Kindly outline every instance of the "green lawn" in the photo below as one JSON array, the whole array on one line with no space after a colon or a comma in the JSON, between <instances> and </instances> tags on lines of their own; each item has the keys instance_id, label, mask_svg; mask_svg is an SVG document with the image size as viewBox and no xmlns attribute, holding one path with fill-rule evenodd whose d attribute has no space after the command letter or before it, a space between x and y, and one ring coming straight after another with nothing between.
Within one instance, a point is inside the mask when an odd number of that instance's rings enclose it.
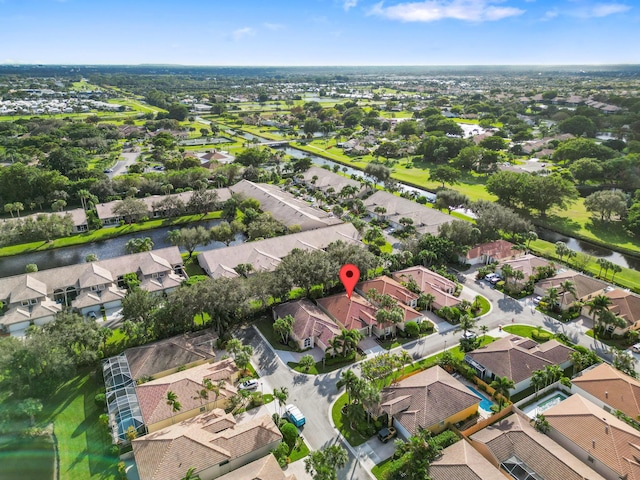
<instances>
[{"instance_id":1,"label":"green lawn","mask_svg":"<svg viewBox=\"0 0 640 480\"><path fill-rule=\"evenodd\" d=\"M290 462L294 462L303 458L310 454L309 448L302 439L299 446L290 452L289 456Z\"/></svg>"},{"instance_id":2,"label":"green lawn","mask_svg":"<svg viewBox=\"0 0 640 480\"><path fill-rule=\"evenodd\" d=\"M480 311L476 313L473 313L473 317L479 317L485 314L489 311L491 307L490 303L484 296L478 295L479 300L477 301L480 305Z\"/></svg>"},{"instance_id":3,"label":"green lawn","mask_svg":"<svg viewBox=\"0 0 640 480\"><path fill-rule=\"evenodd\" d=\"M101 413L94 402L94 397L103 387L101 375L94 377L93 372L89 373L85 371L65 383L51 396L45 399L42 417L48 422L53 422L59 453L59 480L108 480L116 478L116 467L118 459L108 452L112 440L106 433L106 429L98 424L98 418Z\"/></svg>"},{"instance_id":4,"label":"green lawn","mask_svg":"<svg viewBox=\"0 0 640 480\"><path fill-rule=\"evenodd\" d=\"M509 325L503 327L503 330L508 333L531 339L538 341L534 337L534 332L539 331L548 334L552 340L555 336L553 333L543 329L539 329L536 327L525 325Z\"/></svg>"},{"instance_id":5,"label":"green lawn","mask_svg":"<svg viewBox=\"0 0 640 480\"><path fill-rule=\"evenodd\" d=\"M597 340L611 347L619 349L626 349L629 345L628 341L624 338L604 338L600 336L597 339ZM592 329L586 330L586 335L594 339L594 333Z\"/></svg>"},{"instance_id":6,"label":"green lawn","mask_svg":"<svg viewBox=\"0 0 640 480\"><path fill-rule=\"evenodd\" d=\"M185 271L189 277L196 275L206 275L205 271L201 268L197 260L197 256L199 252L194 252L190 259L188 253L181 253L184 263Z\"/></svg>"},{"instance_id":7,"label":"green lawn","mask_svg":"<svg viewBox=\"0 0 640 480\"><path fill-rule=\"evenodd\" d=\"M347 394L345 393L338 398L338 399L335 403L332 410L332 419L336 428L340 431L349 444L355 447L363 443L369 439L365 437L358 432L345 425L343 415L341 411L342 407L347 404Z\"/></svg>"},{"instance_id":8,"label":"green lawn","mask_svg":"<svg viewBox=\"0 0 640 480\"><path fill-rule=\"evenodd\" d=\"M392 461L393 461L393 457L389 457L389 458L378 464L372 468L372 474L379 480L385 480L387 473Z\"/></svg>"},{"instance_id":9,"label":"green lawn","mask_svg":"<svg viewBox=\"0 0 640 480\"><path fill-rule=\"evenodd\" d=\"M274 332L273 325L273 321L269 316L264 316L255 322L254 324L274 349L289 351L299 351L292 345L295 345L291 340L288 346L282 343L279 335Z\"/></svg>"},{"instance_id":10,"label":"green lawn","mask_svg":"<svg viewBox=\"0 0 640 480\"><path fill-rule=\"evenodd\" d=\"M307 371L306 368L300 367L296 362L288 362L287 365L291 368L298 372L313 375L322 374L337 370L346 366L348 366L362 359L364 357L350 355L350 358L344 359L337 357L326 360L323 365L322 361L318 362Z\"/></svg>"}]
</instances>

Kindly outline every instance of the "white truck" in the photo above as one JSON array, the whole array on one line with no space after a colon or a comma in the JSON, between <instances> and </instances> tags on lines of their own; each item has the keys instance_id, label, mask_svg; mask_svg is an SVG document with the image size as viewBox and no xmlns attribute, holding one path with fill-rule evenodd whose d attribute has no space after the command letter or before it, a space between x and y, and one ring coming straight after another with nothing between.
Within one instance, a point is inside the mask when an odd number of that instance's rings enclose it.
<instances>
[{"instance_id":1,"label":"white truck","mask_svg":"<svg viewBox=\"0 0 640 480\"><path fill-rule=\"evenodd\" d=\"M305 416L302 413L295 405L290 404L285 407L285 418L286 418L297 427L302 427L306 422Z\"/></svg>"}]
</instances>

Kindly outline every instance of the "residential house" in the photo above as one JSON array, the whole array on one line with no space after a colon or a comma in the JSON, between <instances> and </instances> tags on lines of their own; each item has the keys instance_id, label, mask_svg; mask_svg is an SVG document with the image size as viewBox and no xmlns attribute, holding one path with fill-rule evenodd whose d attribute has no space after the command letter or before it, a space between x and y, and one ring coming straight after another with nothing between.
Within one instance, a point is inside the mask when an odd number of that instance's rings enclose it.
<instances>
[{"instance_id":1,"label":"residential house","mask_svg":"<svg viewBox=\"0 0 640 480\"><path fill-rule=\"evenodd\" d=\"M545 418L551 427L548 436L604 477L610 479L627 479L640 478L640 432L634 428L580 395L575 394L544 412Z\"/></svg>"},{"instance_id":2,"label":"residential house","mask_svg":"<svg viewBox=\"0 0 640 480\"><path fill-rule=\"evenodd\" d=\"M594 297L605 293L611 288L607 283L571 270L564 270L550 278L541 280L535 284L534 290L534 294L541 296L545 296L550 288L556 288L560 296L559 306L563 309L567 308L576 301L587 302ZM563 292L561 284L569 280L576 290L575 295L567 292Z\"/></svg>"},{"instance_id":3,"label":"residential house","mask_svg":"<svg viewBox=\"0 0 640 480\"><path fill-rule=\"evenodd\" d=\"M493 478L504 478L562 480L603 480L610 477L604 477L585 465L568 450L554 441L549 436L539 432L530 425L530 419L521 413L514 413L483 429L471 435L469 439L474 448L484 456L488 461L501 470L502 474Z\"/></svg>"},{"instance_id":4,"label":"residential house","mask_svg":"<svg viewBox=\"0 0 640 480\"><path fill-rule=\"evenodd\" d=\"M368 295L370 290L375 290L381 295L385 294L390 296L397 302L397 306L402 309L404 314L402 322L395 324L387 322L377 323L373 328L373 332L376 336L381 337L396 334L398 328L403 330L406 322L411 321L419 323L424 319L424 316L416 310L418 296L396 281L386 276L382 276L374 279L361 282L356 285L355 290L361 295L369 300L376 308L380 307L379 303Z\"/></svg>"},{"instance_id":5,"label":"residential house","mask_svg":"<svg viewBox=\"0 0 640 480\"><path fill-rule=\"evenodd\" d=\"M335 195L339 194L344 187L354 187L358 193L362 188L361 184L357 181L321 167L312 166L302 174L302 178L296 177L295 176L294 181L304 183L308 188L321 191L327 193L328 189L332 188Z\"/></svg>"},{"instance_id":6,"label":"residential house","mask_svg":"<svg viewBox=\"0 0 640 480\"><path fill-rule=\"evenodd\" d=\"M433 480L495 480L502 477L498 469L478 452L466 439L462 439L454 444L442 450L441 455L430 464L429 469L429 477Z\"/></svg>"},{"instance_id":7,"label":"residential house","mask_svg":"<svg viewBox=\"0 0 640 480\"><path fill-rule=\"evenodd\" d=\"M247 180L243 180L229 188L232 193L255 199L260 203L260 207L263 211L270 212L273 217L288 227L296 225L303 231L312 230L343 223L340 219L327 212L311 206L305 201L298 199L289 193L284 191L275 185L251 182Z\"/></svg>"},{"instance_id":8,"label":"residential house","mask_svg":"<svg viewBox=\"0 0 640 480\"><path fill-rule=\"evenodd\" d=\"M166 212L162 209L161 204L162 200L171 199L182 202L186 206L194 193L193 191L186 191L184 192L166 195L152 195L138 199L143 202L147 206L149 218L162 218L166 216ZM125 219L120 215L112 210L121 202L117 200L115 201L101 203L96 205L96 212L104 227L117 226ZM209 191L216 192L218 201L222 203L229 199L232 196L228 188L221 188Z\"/></svg>"},{"instance_id":9,"label":"residential house","mask_svg":"<svg viewBox=\"0 0 640 480\"><path fill-rule=\"evenodd\" d=\"M477 373L479 378L489 383L499 377L506 377L514 382L515 387L510 393L515 394L531 386L531 377L534 371L543 369L548 366L557 365L564 369L570 366L572 349L554 340L539 344L533 340L515 335L509 335L494 342L467 353L464 359Z\"/></svg>"},{"instance_id":10,"label":"residential house","mask_svg":"<svg viewBox=\"0 0 640 480\"><path fill-rule=\"evenodd\" d=\"M606 363L602 363L582 372L578 377L572 379L572 392L580 395L609 412L620 411L636 421L640 415L640 381L618 370Z\"/></svg>"},{"instance_id":11,"label":"residential house","mask_svg":"<svg viewBox=\"0 0 640 480\"><path fill-rule=\"evenodd\" d=\"M640 297L633 293L616 288L607 287L603 294L611 300L611 304L607 309L625 321L624 326L620 327L612 325L608 326L608 331L614 335L624 335L630 330L636 330L640 329ZM585 305L582 310L583 315L594 317L595 313L589 314L589 306Z\"/></svg>"},{"instance_id":12,"label":"residential house","mask_svg":"<svg viewBox=\"0 0 640 480\"><path fill-rule=\"evenodd\" d=\"M228 358L219 362L201 364L136 386L136 391L144 423L149 434L178 422L195 416L206 411L220 408L225 409L228 405L231 398L237 394L237 390L234 384L237 380L240 372L232 358ZM181 405L180 411L173 412L171 406L167 404L167 395L170 391L175 393ZM205 385L205 379L209 379L214 386L220 386L218 391L207 391ZM206 397L201 396L199 392L206 392Z\"/></svg>"},{"instance_id":13,"label":"residential house","mask_svg":"<svg viewBox=\"0 0 640 480\"><path fill-rule=\"evenodd\" d=\"M75 234L85 232L88 230L88 223L85 210L81 208L77 208L60 212L43 212L35 213L30 215L22 216L21 220L28 219L26 218L36 219L41 216L50 216L54 215L62 218L68 215L70 216L73 223L72 233ZM0 222L10 222L17 220L13 218L6 218L4 219L0 219Z\"/></svg>"},{"instance_id":14,"label":"residential house","mask_svg":"<svg viewBox=\"0 0 640 480\"><path fill-rule=\"evenodd\" d=\"M208 275L214 278L223 277L235 277L239 275L234 269L238 264L248 263L252 264L255 272L274 270L281 260L294 249L309 251L326 249L331 243L338 241L355 244L364 247L360 235L353 225L349 223L343 223L320 229L300 232L283 236L207 251L197 255L198 263Z\"/></svg>"},{"instance_id":15,"label":"residential house","mask_svg":"<svg viewBox=\"0 0 640 480\"><path fill-rule=\"evenodd\" d=\"M355 290L362 295L366 297L371 289L375 290L379 294L383 295L384 294L389 295L399 302L413 308L417 307L418 295L409 290L397 281L386 276L381 276L374 279L360 282L355 286Z\"/></svg>"},{"instance_id":16,"label":"residential house","mask_svg":"<svg viewBox=\"0 0 640 480\"><path fill-rule=\"evenodd\" d=\"M477 245L472 248L463 256L459 256L460 263L465 263L473 265L497 263L522 256L525 253L515 248L515 245L502 239Z\"/></svg>"},{"instance_id":17,"label":"residential house","mask_svg":"<svg viewBox=\"0 0 640 480\"><path fill-rule=\"evenodd\" d=\"M106 310L119 307L126 293L124 289L124 274L135 273L140 281L141 288L154 292L170 292L179 286L187 277L183 270L183 260L177 247L170 247L149 252L145 252L99 261L61 267L8 277L0 278L0 300L6 304L4 315L0 316L0 329L5 333L21 336L30 324L41 325L53 321L55 314L61 310L63 305L69 306L78 310L80 314L86 315L93 311L96 316L102 308Z\"/></svg>"},{"instance_id":18,"label":"residential house","mask_svg":"<svg viewBox=\"0 0 640 480\"><path fill-rule=\"evenodd\" d=\"M382 390L378 413L386 413L401 437L406 438L415 434L420 429L426 429L434 433L439 433L453 424L460 422L477 413L480 400L478 396L474 395L467 387L439 366L435 366L410 376Z\"/></svg>"},{"instance_id":19,"label":"residential house","mask_svg":"<svg viewBox=\"0 0 640 480\"><path fill-rule=\"evenodd\" d=\"M396 281L403 282L407 282L412 278L424 294L431 294L434 298L431 308L437 310L445 306L450 307L456 306L461 302L459 298L454 296L457 287L456 283L422 266L414 266L393 273L392 276Z\"/></svg>"},{"instance_id":20,"label":"residential house","mask_svg":"<svg viewBox=\"0 0 640 480\"><path fill-rule=\"evenodd\" d=\"M201 480L212 480L265 456L279 444L282 439L281 433L269 415L235 417L231 414L226 414L220 409L214 410L175 424L132 441L132 446L140 480L174 480L183 476L190 467Z\"/></svg>"},{"instance_id":21,"label":"residential house","mask_svg":"<svg viewBox=\"0 0 640 480\"><path fill-rule=\"evenodd\" d=\"M214 168L221 164L225 164L232 163L235 159L235 157L226 152L221 151L214 149L215 150L206 153L200 156L199 157L202 167L207 168Z\"/></svg>"},{"instance_id":22,"label":"residential house","mask_svg":"<svg viewBox=\"0 0 640 480\"><path fill-rule=\"evenodd\" d=\"M284 472L273 454L270 454L265 456L218 478L218 480L296 480L296 474Z\"/></svg>"},{"instance_id":23,"label":"residential house","mask_svg":"<svg viewBox=\"0 0 640 480\"><path fill-rule=\"evenodd\" d=\"M450 223L454 218L439 211L419 204L413 201L390 193L382 190L378 190L372 195L364 200L365 209L370 216L374 218L387 221L391 227L398 229L404 228L400 221L403 218L408 218L412 220L417 233L423 234L428 233L437 235L439 226L446 223ZM375 212L378 207L385 208L385 213Z\"/></svg>"},{"instance_id":24,"label":"residential house","mask_svg":"<svg viewBox=\"0 0 640 480\"><path fill-rule=\"evenodd\" d=\"M376 315L377 309L369 302L365 298L354 292L350 298L344 293L342 293L319 299L317 301L318 306L323 310L342 327L348 330L357 330L365 337L370 336L377 325ZM389 334L392 330L389 326Z\"/></svg>"},{"instance_id":25,"label":"residential house","mask_svg":"<svg viewBox=\"0 0 640 480\"><path fill-rule=\"evenodd\" d=\"M274 320L290 315L294 318L293 329L289 337L297 343L298 347L302 350L315 347L319 347L325 352L329 346L329 341L341 333L341 327L323 310L311 301L307 299L303 299L281 304L273 308L273 316Z\"/></svg>"},{"instance_id":26,"label":"residential house","mask_svg":"<svg viewBox=\"0 0 640 480\"><path fill-rule=\"evenodd\" d=\"M521 271L525 277L518 282L522 284L527 282L531 276L536 274L538 268L546 267L550 265L550 262L540 257L530 254L526 254L515 258L511 258L500 262L495 271L501 275L502 275L502 269L505 265L509 265L514 271Z\"/></svg>"},{"instance_id":27,"label":"residential house","mask_svg":"<svg viewBox=\"0 0 640 480\"><path fill-rule=\"evenodd\" d=\"M123 354L127 363L131 378L135 380L143 380L148 381L166 376L185 368L189 369L202 364L213 362L215 358L214 347L218 337L210 332L198 331L177 336L132 348L126 349Z\"/></svg>"},{"instance_id":28,"label":"residential house","mask_svg":"<svg viewBox=\"0 0 640 480\"><path fill-rule=\"evenodd\" d=\"M146 433L142 409L136 390L136 383L142 382L169 375L185 367L190 367L203 364L214 359L213 344L215 337L209 333L195 332L171 338L139 347L128 349L122 354L106 359L102 362L103 377L105 383L107 407L113 442L119 443L127 439L127 430L132 427L141 435Z\"/></svg>"}]
</instances>

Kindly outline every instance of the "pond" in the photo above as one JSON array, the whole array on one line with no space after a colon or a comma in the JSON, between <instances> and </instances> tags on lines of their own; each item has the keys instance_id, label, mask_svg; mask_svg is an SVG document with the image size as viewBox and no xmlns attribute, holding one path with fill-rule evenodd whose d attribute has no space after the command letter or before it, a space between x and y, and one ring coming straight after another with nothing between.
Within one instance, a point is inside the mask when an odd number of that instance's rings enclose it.
<instances>
[{"instance_id":1,"label":"pond","mask_svg":"<svg viewBox=\"0 0 640 480\"><path fill-rule=\"evenodd\" d=\"M168 239L168 232L171 230L201 225L208 229L218 224L221 220L198 222L180 226L161 227L156 229L124 235L119 237L93 243L38 252L27 253L13 256L0 258L0 278L24 273L26 264L34 263L42 270L75 264L83 263L86 256L93 253L101 260L121 256L126 254L125 246L128 241L134 238L141 238L150 237L154 244L154 249L169 247L171 244ZM224 247L225 243L213 242L208 245L197 247L197 251L205 251ZM238 234L231 245L235 245L245 242L243 234ZM187 251L181 247L182 252Z\"/></svg>"},{"instance_id":2,"label":"pond","mask_svg":"<svg viewBox=\"0 0 640 480\"><path fill-rule=\"evenodd\" d=\"M563 242L572 250L590 255L597 258L605 258L614 263L623 267L638 270L640 269L640 258L616 252L608 248L597 245L540 227L538 227L537 232L540 239L553 243L560 241Z\"/></svg>"}]
</instances>

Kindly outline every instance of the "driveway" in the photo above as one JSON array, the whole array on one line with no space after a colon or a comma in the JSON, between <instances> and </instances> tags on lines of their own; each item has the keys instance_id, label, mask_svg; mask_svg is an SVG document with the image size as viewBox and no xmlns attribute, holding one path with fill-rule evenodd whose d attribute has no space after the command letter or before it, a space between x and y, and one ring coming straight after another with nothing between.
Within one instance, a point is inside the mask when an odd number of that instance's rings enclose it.
<instances>
[{"instance_id":1,"label":"driveway","mask_svg":"<svg viewBox=\"0 0 640 480\"><path fill-rule=\"evenodd\" d=\"M124 160L119 160L116 164L112 169L112 172L107 174L111 178L112 178L118 175L122 175L128 173L128 167L136 162L138 157L140 156L141 152L124 152L120 155Z\"/></svg>"}]
</instances>

